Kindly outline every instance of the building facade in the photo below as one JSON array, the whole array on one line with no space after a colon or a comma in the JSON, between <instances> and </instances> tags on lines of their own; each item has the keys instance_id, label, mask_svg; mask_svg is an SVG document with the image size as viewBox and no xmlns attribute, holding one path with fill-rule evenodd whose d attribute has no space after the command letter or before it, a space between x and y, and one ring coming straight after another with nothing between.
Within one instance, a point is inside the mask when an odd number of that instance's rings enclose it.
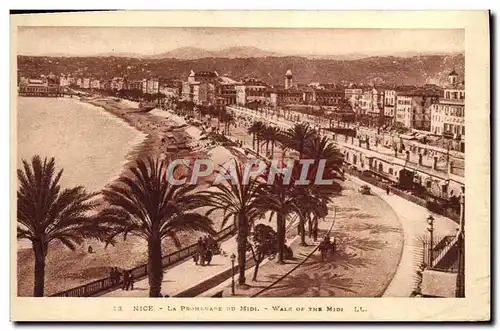
<instances>
[{"instance_id":1,"label":"building facade","mask_svg":"<svg viewBox=\"0 0 500 331\"><path fill-rule=\"evenodd\" d=\"M44 78L40 79L27 79L20 82L19 89L19 96L37 96L52 97L56 97L60 95L60 82L51 80Z\"/></svg>"},{"instance_id":2,"label":"building facade","mask_svg":"<svg viewBox=\"0 0 500 331\"><path fill-rule=\"evenodd\" d=\"M390 89L384 91L384 110L385 124L388 125L392 124L395 122L396 108L396 101L397 97L396 92L397 91Z\"/></svg>"},{"instance_id":3,"label":"building facade","mask_svg":"<svg viewBox=\"0 0 500 331\"><path fill-rule=\"evenodd\" d=\"M316 89L315 91L314 89L314 100L317 104L327 106L337 106L341 105L345 97L345 92L341 90L320 89Z\"/></svg>"},{"instance_id":4,"label":"building facade","mask_svg":"<svg viewBox=\"0 0 500 331\"><path fill-rule=\"evenodd\" d=\"M268 103L267 92L268 88L267 84L260 80L252 78L247 78L240 83L236 85L235 84L236 104L243 106L249 103L255 103L259 104L264 105Z\"/></svg>"},{"instance_id":5,"label":"building facade","mask_svg":"<svg viewBox=\"0 0 500 331\"><path fill-rule=\"evenodd\" d=\"M402 94L398 94L396 101L396 106L395 115L396 113L395 123L402 125L407 128L411 128L412 124L412 100L411 96L407 96Z\"/></svg>"},{"instance_id":6,"label":"building facade","mask_svg":"<svg viewBox=\"0 0 500 331\"><path fill-rule=\"evenodd\" d=\"M465 136L465 82L458 82L458 74L453 70L449 75L447 84L444 89L444 97L439 99L439 102L433 105L431 109L431 132L437 135L443 135L452 138L464 140Z\"/></svg>"},{"instance_id":7,"label":"building facade","mask_svg":"<svg viewBox=\"0 0 500 331\"><path fill-rule=\"evenodd\" d=\"M361 88L357 88L353 86L349 87L350 88L345 89L345 96L346 100L348 100L351 105L351 107L355 112L359 112L360 110L360 106L363 93L363 91Z\"/></svg>"}]
</instances>

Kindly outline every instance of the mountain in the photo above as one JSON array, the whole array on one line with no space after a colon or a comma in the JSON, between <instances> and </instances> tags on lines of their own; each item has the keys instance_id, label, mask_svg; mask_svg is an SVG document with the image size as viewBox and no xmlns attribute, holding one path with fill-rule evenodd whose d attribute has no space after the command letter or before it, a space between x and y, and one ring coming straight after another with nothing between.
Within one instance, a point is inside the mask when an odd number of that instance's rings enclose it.
<instances>
[{"instance_id":1,"label":"mountain","mask_svg":"<svg viewBox=\"0 0 500 331\"><path fill-rule=\"evenodd\" d=\"M280 54L266 51L253 47L230 47L220 50L212 51L200 48L192 47L181 47L168 52L148 56L145 58L154 59L170 59L189 60L207 58L226 58L230 59L239 58L256 58L272 56L281 56Z\"/></svg>"},{"instance_id":2,"label":"mountain","mask_svg":"<svg viewBox=\"0 0 500 331\"><path fill-rule=\"evenodd\" d=\"M201 48L191 47L182 47L166 52L145 57L151 59L169 59L190 60L204 58L214 57L213 52Z\"/></svg>"},{"instance_id":3,"label":"mountain","mask_svg":"<svg viewBox=\"0 0 500 331\"><path fill-rule=\"evenodd\" d=\"M143 58L144 56L144 55L137 53L119 52L109 52L105 53L101 53L95 56L102 57L112 57L131 58Z\"/></svg>"},{"instance_id":4,"label":"mountain","mask_svg":"<svg viewBox=\"0 0 500 331\"><path fill-rule=\"evenodd\" d=\"M251 58L274 57L279 57L284 55L278 53L265 51L255 47L229 47L216 52L215 51L216 56L213 57L231 58L229 59L236 58Z\"/></svg>"},{"instance_id":5,"label":"mountain","mask_svg":"<svg viewBox=\"0 0 500 331\"><path fill-rule=\"evenodd\" d=\"M406 58L418 56L448 55L459 54L457 53L430 53L408 52L394 52L390 54L377 52L361 53L333 54L315 54L307 53L287 54L268 51L260 49L256 47L246 46L235 46L226 48L219 50L208 50L196 47L182 47L166 52L148 55L128 52L109 52L83 56L73 56L61 53L55 53L43 55L53 57L88 57L92 56L103 57L115 57L145 59L167 59L190 60L209 58L226 58L230 59L241 58L289 57L301 57L310 59L325 60L357 60L372 57L404 57Z\"/></svg>"},{"instance_id":6,"label":"mountain","mask_svg":"<svg viewBox=\"0 0 500 331\"><path fill-rule=\"evenodd\" d=\"M19 74L30 77L34 77L51 72L56 74L63 73L79 74L107 79L118 76L126 75L132 79L141 79L150 75L180 79L185 80L191 70L216 70L220 75L225 74L235 79L250 77L260 78L270 84L283 84L285 72L290 69L293 73L294 83L308 83L312 82L331 83L374 83L420 85L427 84L445 84L449 72L454 69L463 77L465 58L463 54L449 54L447 55L422 55L410 57L378 56L352 60L311 59L298 56L276 57L278 56L239 58L205 57L206 58L184 60L171 58L145 59L112 57L36 57L18 56L18 64ZM183 56L196 55L196 50L183 50ZM249 54L245 51L240 50L227 55L236 54Z\"/></svg>"}]
</instances>

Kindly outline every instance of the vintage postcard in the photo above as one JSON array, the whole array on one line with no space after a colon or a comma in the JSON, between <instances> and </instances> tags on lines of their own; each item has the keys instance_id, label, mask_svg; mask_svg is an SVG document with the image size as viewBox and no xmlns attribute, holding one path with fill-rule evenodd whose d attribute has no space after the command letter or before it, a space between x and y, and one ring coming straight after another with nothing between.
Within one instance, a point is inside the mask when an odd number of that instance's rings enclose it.
<instances>
[{"instance_id":1,"label":"vintage postcard","mask_svg":"<svg viewBox=\"0 0 500 331\"><path fill-rule=\"evenodd\" d=\"M127 12L118 12L11 15L11 257L11 319L15 321L489 321L490 315L489 18L488 11L359 11L355 12L245 11L187 11Z\"/></svg>"}]
</instances>

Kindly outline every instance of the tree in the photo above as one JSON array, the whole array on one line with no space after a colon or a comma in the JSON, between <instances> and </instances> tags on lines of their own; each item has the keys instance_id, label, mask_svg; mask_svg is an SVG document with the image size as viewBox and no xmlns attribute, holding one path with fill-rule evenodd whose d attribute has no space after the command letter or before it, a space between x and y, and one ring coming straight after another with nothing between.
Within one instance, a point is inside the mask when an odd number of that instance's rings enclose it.
<instances>
[{"instance_id":1,"label":"tree","mask_svg":"<svg viewBox=\"0 0 500 331\"><path fill-rule=\"evenodd\" d=\"M170 238L179 249L182 245L177 235L182 232L199 232L215 234L212 221L206 216L194 211L207 203L206 197L200 192L194 192L196 186L187 184L179 185L172 184L170 179L176 177L180 180L187 179L187 174L180 171L172 175L168 173L169 160L163 160L149 158L145 161L139 160L129 169L132 175L129 177L123 176L118 179L118 183L112 185L103 191L103 197L110 206L99 213L99 217L104 220L110 220L116 225L113 232L107 239L108 243L114 244L116 235L123 234L125 241L128 234L133 234L145 240L148 244L148 259L147 270L150 289L149 297L160 297L163 276L162 259L162 248L161 244L164 239Z\"/></svg>"},{"instance_id":2,"label":"tree","mask_svg":"<svg viewBox=\"0 0 500 331\"><path fill-rule=\"evenodd\" d=\"M260 136L261 132L265 129L266 126L260 121L255 121L247 130L247 132L253 136L252 145L254 150L256 149L256 151L259 155ZM257 150L256 147L256 145L257 146Z\"/></svg>"},{"instance_id":3,"label":"tree","mask_svg":"<svg viewBox=\"0 0 500 331\"><path fill-rule=\"evenodd\" d=\"M309 233L310 237L316 232L317 224L319 218L324 218L328 213L327 205L333 196L340 194L342 187L336 180L342 180L341 169L343 162L343 156L331 141L326 137L315 136L306 143L304 153L305 157L314 161L310 166L307 178L311 183L307 185L302 185L297 188L300 193L302 203L299 205L302 211L299 221L299 232L301 236L301 244L305 246L305 223L309 223ZM324 166L321 179L332 180L332 185L323 185L317 184L315 180L320 167L320 162L324 162Z\"/></svg>"},{"instance_id":4,"label":"tree","mask_svg":"<svg viewBox=\"0 0 500 331\"><path fill-rule=\"evenodd\" d=\"M238 281L240 285L245 284L246 280L245 274L246 266L246 258L248 238L249 232L252 225L255 221L263 216L263 212L258 203L257 197L259 196L259 177L252 177L247 180L245 172L240 164L234 162L233 164L222 169L218 174L230 172L230 167L233 166L234 170L230 175L230 180L218 183L215 186L216 191L208 194L209 200L208 204L212 207L207 213L207 215L217 210L224 210L224 217L222 223L222 228L232 218L237 230L237 247L239 276Z\"/></svg>"},{"instance_id":5,"label":"tree","mask_svg":"<svg viewBox=\"0 0 500 331\"><path fill-rule=\"evenodd\" d=\"M286 133L289 143L289 147L295 150L299 153L299 158L301 159L305 151L306 145L316 134L314 130L307 124L295 124L295 126L287 130Z\"/></svg>"},{"instance_id":6,"label":"tree","mask_svg":"<svg viewBox=\"0 0 500 331\"><path fill-rule=\"evenodd\" d=\"M277 127L271 126L265 126L261 131L261 135L262 139L266 144L266 154L268 153L269 149L269 145L271 142L271 154L274 155L274 146L280 132L280 131Z\"/></svg>"},{"instance_id":7,"label":"tree","mask_svg":"<svg viewBox=\"0 0 500 331\"><path fill-rule=\"evenodd\" d=\"M253 245L250 245L252 256L255 262L255 266L253 278L253 282L257 280L257 276L260 264L261 264L265 257L275 253L276 244L277 240L277 235L273 228L267 225L262 224L258 224L254 227L253 234Z\"/></svg>"},{"instance_id":8,"label":"tree","mask_svg":"<svg viewBox=\"0 0 500 331\"><path fill-rule=\"evenodd\" d=\"M221 121L225 124L224 128L224 132L227 136L229 133L230 125L236 122L235 121L233 114L228 112L224 108L224 110L221 115Z\"/></svg>"},{"instance_id":9,"label":"tree","mask_svg":"<svg viewBox=\"0 0 500 331\"><path fill-rule=\"evenodd\" d=\"M17 170L19 185L17 193L17 238L30 240L35 257L34 297L44 297L45 269L45 261L51 242L58 241L70 249L75 250L77 245L82 244L85 239L98 239L103 240L109 229L107 224L99 222L89 214L97 205L95 198L97 193L89 193L81 186L62 190L59 182L63 173L63 169L56 173L55 162L54 158L41 160L40 156L36 155L31 159L31 164L23 160L23 168Z\"/></svg>"},{"instance_id":10,"label":"tree","mask_svg":"<svg viewBox=\"0 0 500 331\"><path fill-rule=\"evenodd\" d=\"M300 171L297 166L293 166L289 181L284 173L270 174L275 177L273 183L264 183L259 186L260 193L257 199L259 206L264 210L269 210L276 214L277 224L278 252L278 263L284 263L285 238L286 226L285 222L287 217L288 216L294 213L301 213L302 211L298 206L300 194L294 182L296 178L298 178ZM264 176L265 178L269 178L271 169L269 167Z\"/></svg>"}]
</instances>

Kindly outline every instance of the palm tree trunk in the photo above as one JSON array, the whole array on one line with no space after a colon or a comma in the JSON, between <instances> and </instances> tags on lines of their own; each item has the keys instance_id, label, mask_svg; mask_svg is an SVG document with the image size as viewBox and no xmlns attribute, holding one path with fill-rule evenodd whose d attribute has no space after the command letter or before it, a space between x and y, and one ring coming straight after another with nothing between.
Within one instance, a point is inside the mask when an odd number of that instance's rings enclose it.
<instances>
[{"instance_id":1,"label":"palm tree trunk","mask_svg":"<svg viewBox=\"0 0 500 331\"><path fill-rule=\"evenodd\" d=\"M45 268L45 263L46 251L47 247L43 244L41 240L33 242L33 248L35 256L35 260L34 291L34 297L43 297L44 295Z\"/></svg>"},{"instance_id":2,"label":"palm tree trunk","mask_svg":"<svg viewBox=\"0 0 500 331\"><path fill-rule=\"evenodd\" d=\"M306 246L307 244L305 240L305 235L306 237L305 230L305 219L301 218L299 220L299 224L301 240L300 245L302 246Z\"/></svg>"},{"instance_id":3,"label":"palm tree trunk","mask_svg":"<svg viewBox=\"0 0 500 331\"><path fill-rule=\"evenodd\" d=\"M259 260L257 260L255 265L254 272L252 280L255 281L257 281L257 277L260 264L262 260L260 259L260 255L258 259Z\"/></svg>"},{"instance_id":4,"label":"palm tree trunk","mask_svg":"<svg viewBox=\"0 0 500 331\"><path fill-rule=\"evenodd\" d=\"M308 226L309 238L312 238L313 234L313 225L314 219L310 219L309 223L308 221Z\"/></svg>"},{"instance_id":5,"label":"palm tree trunk","mask_svg":"<svg viewBox=\"0 0 500 331\"><path fill-rule=\"evenodd\" d=\"M252 139L252 149L255 150L255 143L256 139L255 134L254 132Z\"/></svg>"},{"instance_id":6,"label":"palm tree trunk","mask_svg":"<svg viewBox=\"0 0 500 331\"><path fill-rule=\"evenodd\" d=\"M274 157L274 148L275 142L273 139L271 146L271 153Z\"/></svg>"},{"instance_id":7,"label":"palm tree trunk","mask_svg":"<svg viewBox=\"0 0 500 331\"><path fill-rule=\"evenodd\" d=\"M147 268L149 284L150 288L149 293L149 297L161 297L161 288L163 276L162 262L161 249L161 240L158 238L150 238L148 245L148 263Z\"/></svg>"},{"instance_id":8,"label":"palm tree trunk","mask_svg":"<svg viewBox=\"0 0 500 331\"><path fill-rule=\"evenodd\" d=\"M313 240L316 241L318 240L318 219L316 216L313 226Z\"/></svg>"},{"instance_id":9,"label":"palm tree trunk","mask_svg":"<svg viewBox=\"0 0 500 331\"><path fill-rule=\"evenodd\" d=\"M246 268L247 239L248 234L246 221L244 215L240 215L238 221L239 223L237 237L238 264L239 277L238 280L239 285L245 284L246 280L245 274Z\"/></svg>"},{"instance_id":10,"label":"palm tree trunk","mask_svg":"<svg viewBox=\"0 0 500 331\"><path fill-rule=\"evenodd\" d=\"M277 230L278 250L278 263L284 263L284 258L285 238L285 216L279 213L277 215Z\"/></svg>"}]
</instances>

